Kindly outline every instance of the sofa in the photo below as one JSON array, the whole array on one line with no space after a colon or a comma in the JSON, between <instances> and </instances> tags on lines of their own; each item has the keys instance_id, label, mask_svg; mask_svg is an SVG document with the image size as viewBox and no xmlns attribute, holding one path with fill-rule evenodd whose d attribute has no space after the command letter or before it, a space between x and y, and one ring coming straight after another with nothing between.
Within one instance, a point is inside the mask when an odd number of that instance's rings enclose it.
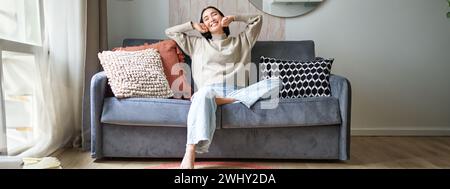
<instances>
[{"instance_id":1,"label":"sofa","mask_svg":"<svg viewBox=\"0 0 450 189\"><path fill-rule=\"evenodd\" d=\"M236 103L219 106L216 113L217 117L217 127L208 153L198 154L197 158L282 159L312 159L349 160L350 154L351 92L350 82L344 77L332 74L330 78L331 92L331 97L302 98L292 99L280 99L278 107L274 109L261 109L261 104L264 100L259 101L249 109L241 103ZM108 84L108 80L104 72L99 72L92 77L91 84L91 154L93 158L98 159L109 157L142 158L182 158L185 151L187 126L186 125L190 104L190 100L170 99L136 98L118 99L114 97ZM315 58L315 45L313 41L258 41L252 50L252 62L259 64L259 56L279 57L284 59L311 60ZM159 40L143 39L125 39L122 46L130 46L156 42ZM186 63L190 64L190 59L186 56ZM260 74L255 69L252 74Z\"/></svg>"}]
</instances>

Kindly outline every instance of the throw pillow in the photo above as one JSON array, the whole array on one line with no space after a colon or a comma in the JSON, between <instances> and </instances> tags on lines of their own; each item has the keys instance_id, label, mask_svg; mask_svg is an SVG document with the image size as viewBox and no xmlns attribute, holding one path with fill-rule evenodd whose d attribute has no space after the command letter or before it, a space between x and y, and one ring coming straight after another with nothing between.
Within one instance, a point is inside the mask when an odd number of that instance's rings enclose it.
<instances>
[{"instance_id":1,"label":"throw pillow","mask_svg":"<svg viewBox=\"0 0 450 189\"><path fill-rule=\"evenodd\" d=\"M156 49L148 49L140 51L134 51L130 52L126 51L106 51L97 54L103 67L114 95L118 98L139 97L162 98L168 98L173 96L173 93L164 74L160 56Z\"/></svg>"},{"instance_id":2,"label":"throw pillow","mask_svg":"<svg viewBox=\"0 0 450 189\"><path fill-rule=\"evenodd\" d=\"M181 70L185 70L184 67L187 67L184 60L184 54L179 48L174 40L164 40L157 43L151 44L145 43L144 45L115 48L114 47L113 51L138 51L147 49L152 48L157 49L161 56L163 67L164 73L174 94L174 98L180 99L182 98L186 99L190 99L192 92L191 86L188 81L185 71L179 71ZM172 75L172 70L176 71L176 73Z\"/></svg>"},{"instance_id":3,"label":"throw pillow","mask_svg":"<svg viewBox=\"0 0 450 189\"><path fill-rule=\"evenodd\" d=\"M283 87L280 93L280 98L296 98L315 97L330 96L331 94L329 78L331 73L331 69L334 59L328 59L318 58L313 61L299 62L301 61L284 60L262 56L260 59L261 79L265 79L273 77L279 77L282 81Z\"/></svg>"}]
</instances>

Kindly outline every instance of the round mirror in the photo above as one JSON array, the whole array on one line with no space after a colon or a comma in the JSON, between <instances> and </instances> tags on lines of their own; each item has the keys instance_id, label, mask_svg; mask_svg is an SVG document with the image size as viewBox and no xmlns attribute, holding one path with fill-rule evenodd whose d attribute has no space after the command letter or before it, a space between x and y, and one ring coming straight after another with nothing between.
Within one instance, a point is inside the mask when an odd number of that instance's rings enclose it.
<instances>
[{"instance_id":1,"label":"round mirror","mask_svg":"<svg viewBox=\"0 0 450 189\"><path fill-rule=\"evenodd\" d=\"M313 10L317 7L323 2L326 0L249 0L255 7L264 12L271 15L279 17L293 17L302 15L307 13Z\"/></svg>"}]
</instances>

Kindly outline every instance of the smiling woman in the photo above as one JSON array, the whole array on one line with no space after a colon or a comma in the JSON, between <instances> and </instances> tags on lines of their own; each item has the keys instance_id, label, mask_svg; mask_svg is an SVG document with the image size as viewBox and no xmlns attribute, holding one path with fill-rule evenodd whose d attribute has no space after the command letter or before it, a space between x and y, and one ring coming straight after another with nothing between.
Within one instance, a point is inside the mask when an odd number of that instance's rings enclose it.
<instances>
[{"instance_id":1,"label":"smiling woman","mask_svg":"<svg viewBox=\"0 0 450 189\"><path fill-rule=\"evenodd\" d=\"M225 16L218 8L211 6L207 6L201 12L200 23L193 23L192 21L166 29L166 35L170 38L176 41L180 48L191 57L192 63L191 63L194 82L198 88L192 97L187 120L187 139L186 152L180 167L183 168L194 168L195 153L207 153L211 143L216 126L216 114L217 106L239 102L249 108L261 98L276 93L278 94L280 81L278 78L272 79L262 80L249 86L250 80L248 72L251 67L251 51L259 36L262 25L262 15L231 15ZM246 28L236 36L229 36L228 26L235 21L245 22ZM191 36L187 35L186 32L195 30L201 33L203 37Z\"/></svg>"},{"instance_id":2,"label":"smiling woman","mask_svg":"<svg viewBox=\"0 0 450 189\"><path fill-rule=\"evenodd\" d=\"M214 7L210 6L209 6L204 9L203 10L201 14L202 16L200 20L200 24L194 23L193 24L194 29L195 29L201 33L201 35L207 39L211 39L213 34L214 35L219 36L224 34L227 36L231 35L230 34L230 30L228 26L231 22L235 20L235 16L225 16L221 11Z\"/></svg>"}]
</instances>

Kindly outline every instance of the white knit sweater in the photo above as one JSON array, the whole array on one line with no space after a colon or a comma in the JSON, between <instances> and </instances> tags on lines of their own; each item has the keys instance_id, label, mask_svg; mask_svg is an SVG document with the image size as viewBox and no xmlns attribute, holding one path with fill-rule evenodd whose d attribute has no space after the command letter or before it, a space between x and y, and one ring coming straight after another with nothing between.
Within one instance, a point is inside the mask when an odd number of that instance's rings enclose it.
<instances>
[{"instance_id":1,"label":"white knit sweater","mask_svg":"<svg viewBox=\"0 0 450 189\"><path fill-rule=\"evenodd\" d=\"M245 87L248 82L248 73L246 77L245 71L250 68L251 56L251 50L259 36L262 24L262 15L237 15L235 21L247 22L247 27L238 36L234 37L228 36L223 39L214 37L216 38L209 40L203 37L189 36L184 32L194 30L191 22L189 22L166 29L166 35L170 38L176 41L180 48L191 57L192 63L192 72L194 81L198 88L217 83L225 83L228 85L235 85Z\"/></svg>"}]
</instances>

